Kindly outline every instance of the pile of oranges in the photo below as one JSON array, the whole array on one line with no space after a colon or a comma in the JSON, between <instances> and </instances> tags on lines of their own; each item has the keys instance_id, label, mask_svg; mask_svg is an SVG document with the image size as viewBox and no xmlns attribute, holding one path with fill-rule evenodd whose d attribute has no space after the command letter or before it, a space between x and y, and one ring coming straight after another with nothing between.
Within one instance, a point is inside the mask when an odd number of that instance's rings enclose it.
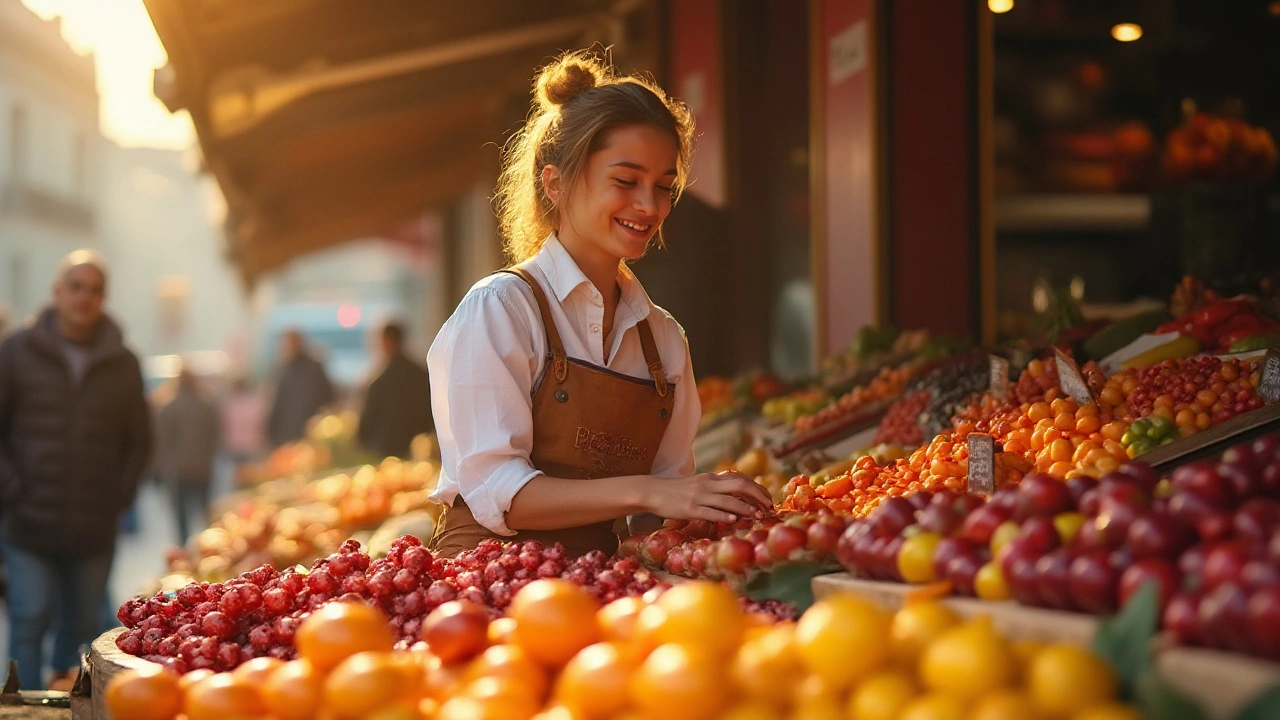
<instances>
[{"instance_id":1,"label":"pile of oranges","mask_svg":"<svg viewBox=\"0 0 1280 720\"><path fill-rule=\"evenodd\" d=\"M963 622L943 605L926 601L890 614L855 596L837 596L818 602L796 624L764 625L740 610L734 593L717 583L684 583L652 599L625 598L602 607L584 590L561 580L541 580L527 586L514 599L509 617L491 621L464 608L445 609L423 642L408 651L391 651L391 632L377 610L360 604L332 603L309 617L298 631L299 659L288 662L259 658L229 673L192 672L180 678L156 668L124 672L112 680L105 695L108 707L118 720L221 720L228 718L426 720L678 720L816 718L892 719L962 718L989 719L1050 715L1070 720L1138 720L1136 711L1115 701L1116 678L1103 660L1072 646L1014 646L999 635L985 618Z\"/></svg>"},{"instance_id":2,"label":"pile of oranges","mask_svg":"<svg viewBox=\"0 0 1280 720\"><path fill-rule=\"evenodd\" d=\"M920 361L912 361L896 367L883 367L869 383L858 386L816 413L798 417L795 423L796 434L801 435L813 432L824 426L858 416L871 408L901 395L909 381L926 368L927 364Z\"/></svg>"}]
</instances>

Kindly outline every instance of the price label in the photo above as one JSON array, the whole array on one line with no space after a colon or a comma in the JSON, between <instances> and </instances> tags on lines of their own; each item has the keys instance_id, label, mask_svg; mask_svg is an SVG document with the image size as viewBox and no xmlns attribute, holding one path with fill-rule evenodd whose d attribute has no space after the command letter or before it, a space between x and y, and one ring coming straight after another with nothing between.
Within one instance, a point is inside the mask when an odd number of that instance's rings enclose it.
<instances>
[{"instance_id":1,"label":"price label","mask_svg":"<svg viewBox=\"0 0 1280 720\"><path fill-rule=\"evenodd\" d=\"M989 358L990 368L990 392L999 400L1007 400L1009 396L1009 374L1010 364L1008 360L992 354Z\"/></svg>"},{"instance_id":2,"label":"price label","mask_svg":"<svg viewBox=\"0 0 1280 720\"><path fill-rule=\"evenodd\" d=\"M1072 358L1055 348L1055 361L1059 377L1059 384L1062 391L1077 402L1080 406L1095 404L1096 400L1077 364Z\"/></svg>"},{"instance_id":3,"label":"price label","mask_svg":"<svg viewBox=\"0 0 1280 720\"><path fill-rule=\"evenodd\" d=\"M968 491L972 493L990 494L995 491L994 437L989 434L975 432L968 435Z\"/></svg>"},{"instance_id":4,"label":"price label","mask_svg":"<svg viewBox=\"0 0 1280 720\"><path fill-rule=\"evenodd\" d=\"M1261 369L1258 393L1268 405L1280 403L1280 350L1270 349L1263 358Z\"/></svg>"}]
</instances>

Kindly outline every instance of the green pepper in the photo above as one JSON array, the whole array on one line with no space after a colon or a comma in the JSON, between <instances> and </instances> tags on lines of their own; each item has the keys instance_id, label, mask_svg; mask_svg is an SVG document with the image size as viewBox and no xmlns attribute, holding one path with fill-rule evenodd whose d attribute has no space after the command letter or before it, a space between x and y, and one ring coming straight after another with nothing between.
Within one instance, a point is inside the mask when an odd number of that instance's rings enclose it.
<instances>
[{"instance_id":1,"label":"green pepper","mask_svg":"<svg viewBox=\"0 0 1280 720\"><path fill-rule=\"evenodd\" d=\"M1280 347L1280 333L1264 333L1262 334L1257 334L1238 340L1230 345L1229 352L1250 352L1275 347Z\"/></svg>"}]
</instances>

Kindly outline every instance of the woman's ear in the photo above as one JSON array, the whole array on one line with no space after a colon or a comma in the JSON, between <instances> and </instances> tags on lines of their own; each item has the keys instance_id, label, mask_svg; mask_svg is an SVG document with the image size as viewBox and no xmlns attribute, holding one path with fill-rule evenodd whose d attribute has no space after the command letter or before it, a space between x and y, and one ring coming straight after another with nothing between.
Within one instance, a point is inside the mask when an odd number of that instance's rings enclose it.
<instances>
[{"instance_id":1,"label":"woman's ear","mask_svg":"<svg viewBox=\"0 0 1280 720\"><path fill-rule=\"evenodd\" d=\"M559 204L562 192L561 174L558 168L553 165L545 165L542 169L541 178L544 191L546 195L553 205Z\"/></svg>"}]
</instances>

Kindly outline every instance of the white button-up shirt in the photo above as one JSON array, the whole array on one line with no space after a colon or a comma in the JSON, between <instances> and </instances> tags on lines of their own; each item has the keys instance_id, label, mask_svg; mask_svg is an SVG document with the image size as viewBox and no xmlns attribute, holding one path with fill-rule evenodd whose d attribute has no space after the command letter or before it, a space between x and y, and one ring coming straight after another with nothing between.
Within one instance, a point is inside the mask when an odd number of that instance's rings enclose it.
<instances>
[{"instance_id":1,"label":"white button-up shirt","mask_svg":"<svg viewBox=\"0 0 1280 720\"><path fill-rule=\"evenodd\" d=\"M502 536L516 534L506 526L505 516L517 491L540 473L530 462L533 439L532 394L541 378L549 348L536 299L525 281L506 272L488 276L472 287L436 337L427 355L434 417L442 461L441 478L432 499L450 506L460 493L479 524ZM602 349L603 299L553 233L527 267L547 295L551 314L568 356L638 378L650 378L636 324L647 317L669 382L676 384L673 412L653 463L653 476L680 477L693 474L695 467L692 445L702 412L683 329L668 312L652 304L637 278L623 266L618 276L622 296L615 312L613 335L607 360Z\"/></svg>"}]
</instances>

